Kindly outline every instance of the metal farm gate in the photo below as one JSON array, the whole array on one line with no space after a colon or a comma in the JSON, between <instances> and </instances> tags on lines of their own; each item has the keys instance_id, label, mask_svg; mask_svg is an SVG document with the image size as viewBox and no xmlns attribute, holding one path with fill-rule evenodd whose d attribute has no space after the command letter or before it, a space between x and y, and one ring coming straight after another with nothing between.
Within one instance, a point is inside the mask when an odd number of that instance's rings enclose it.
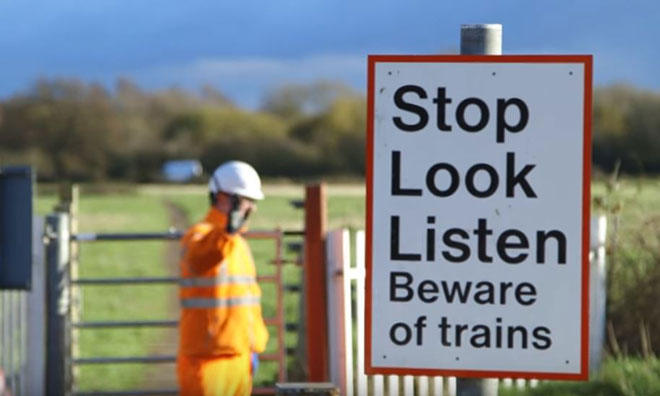
<instances>
[{"instance_id":1,"label":"metal farm gate","mask_svg":"<svg viewBox=\"0 0 660 396\"><path fill-rule=\"evenodd\" d=\"M178 319L156 320L94 321L82 321L73 314L73 296L77 287L92 287L106 285L124 285L128 287L135 285L178 285L180 277L123 277L118 272L116 277L94 278L82 278L77 276L77 270L72 270L72 262L76 260L78 245L83 244L115 241L178 241L182 236L182 232L175 230L157 233L76 233L75 215L71 215L71 204L67 209L66 201L55 213L47 216L44 236L47 272L46 287L47 300L46 365L46 395L100 396L105 395L177 395L178 389L111 390L80 391L76 389L74 372L76 368L85 365L101 365L141 364L150 365L176 362L176 356L99 356L85 357L73 346L74 331L94 331L100 329L139 328L177 328ZM259 284L270 283L275 285L276 302L275 317L264 317L267 327L275 329L277 347L275 353L259 355L261 361L277 362L277 382L287 382L287 355L294 352L293 348L287 351L285 343L285 331L298 331L299 323L285 323L283 298L285 291L301 292L301 285L283 285L283 265L287 263L302 264L304 260L300 257L302 250L302 242L288 243L286 247L291 251L299 253L297 259L286 259L283 253L284 237L302 237L307 234L303 231L291 231L274 230L249 232L245 235L248 240L270 240L274 242L273 255L269 262L275 267L274 273L257 277ZM253 394L275 394L274 383L272 387L253 389ZM294 206L303 207L299 201Z\"/></svg>"}]
</instances>

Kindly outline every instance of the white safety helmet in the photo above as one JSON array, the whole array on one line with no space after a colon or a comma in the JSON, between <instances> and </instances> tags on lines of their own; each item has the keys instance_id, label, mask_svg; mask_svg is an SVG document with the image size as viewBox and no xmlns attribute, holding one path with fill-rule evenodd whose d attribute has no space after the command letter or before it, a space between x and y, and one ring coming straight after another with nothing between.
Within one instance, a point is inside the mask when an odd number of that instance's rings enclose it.
<instances>
[{"instance_id":1,"label":"white safety helmet","mask_svg":"<svg viewBox=\"0 0 660 396\"><path fill-rule=\"evenodd\" d=\"M219 166L214 172L209 181L209 190L212 195L222 192L233 195L237 195L256 200L260 200L265 197L261 189L261 181L259 176L255 169L250 165L241 161L229 161Z\"/></svg>"}]
</instances>

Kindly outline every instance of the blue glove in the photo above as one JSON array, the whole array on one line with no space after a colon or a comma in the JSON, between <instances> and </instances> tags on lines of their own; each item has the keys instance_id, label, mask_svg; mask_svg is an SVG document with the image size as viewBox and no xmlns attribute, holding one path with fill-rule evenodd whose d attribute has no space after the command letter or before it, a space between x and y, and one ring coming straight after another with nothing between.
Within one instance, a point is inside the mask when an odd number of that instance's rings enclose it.
<instances>
[{"instance_id":1,"label":"blue glove","mask_svg":"<svg viewBox=\"0 0 660 396\"><path fill-rule=\"evenodd\" d=\"M257 353L256 352L252 352L251 355L251 372L253 376L256 374L259 364L259 357Z\"/></svg>"}]
</instances>

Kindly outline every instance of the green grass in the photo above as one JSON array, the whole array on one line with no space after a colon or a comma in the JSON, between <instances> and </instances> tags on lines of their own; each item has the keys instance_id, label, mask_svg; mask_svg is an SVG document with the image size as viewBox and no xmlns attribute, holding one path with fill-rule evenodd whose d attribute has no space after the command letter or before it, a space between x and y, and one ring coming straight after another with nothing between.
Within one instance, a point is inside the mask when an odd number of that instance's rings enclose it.
<instances>
[{"instance_id":1,"label":"green grass","mask_svg":"<svg viewBox=\"0 0 660 396\"><path fill-rule=\"evenodd\" d=\"M206 191L204 186L143 186L126 190L121 194L81 194L80 232L103 231L164 231L171 225L164 202L172 202L183 210L191 222L201 220L208 207ZM176 286L124 286L110 287L84 286L83 320L175 319L177 312ZM91 243L83 245L80 256L80 277L167 276L176 273L179 269L165 266L166 242L123 242L119 243ZM514 390L502 390L500 395L619 395L660 394L656 381L660 376L657 360L646 361L609 359L600 374L588 383L568 383L546 382L530 393L518 393ZM617 219L618 239L625 248L631 241L632 232L650 219L660 217L660 180L631 180L623 179L617 189L610 189L603 183L593 184L594 211L602 210L610 216L609 231L615 227L613 219ZM80 356L109 356L150 355L155 350L172 348L176 345L162 345L165 340L176 340L175 330L159 329L127 329L123 330L84 330L80 332ZM251 220L251 228L257 230L280 228L288 230L302 230L304 221L304 211L291 206L290 201L304 198L304 189L300 186L277 185L265 187L267 197ZM145 380L154 373L142 365L100 365L82 367L78 379L78 389L127 389L145 386ZM328 186L328 229L347 227L354 229L364 228L364 187L356 186ZM272 241L252 241L251 243L259 274L274 272L274 266L269 263L275 253ZM276 365L262 361L256 380L257 385L271 385L276 377ZM287 322L297 322L300 313L298 294L292 293L285 298L285 314ZM264 284L263 308L265 317L275 314L274 287ZM48 213L57 200L51 194L36 199L36 211L40 214ZM285 283L300 283L301 269L289 263L284 270ZM298 343L297 333L286 333L286 345L295 348ZM154 368L175 377L174 365L164 364ZM275 332L272 328L268 351L275 351ZM295 258L295 253L285 252L286 258ZM644 252L630 249L632 253L642 256ZM291 366L301 363L290 360Z\"/></svg>"},{"instance_id":2,"label":"green grass","mask_svg":"<svg viewBox=\"0 0 660 396\"><path fill-rule=\"evenodd\" d=\"M499 396L647 396L660 394L660 362L657 358L645 359L637 359L633 358L619 359L609 358L604 361L602 369L588 382L556 382L548 381L540 383L536 388L518 389L500 387Z\"/></svg>"},{"instance_id":3,"label":"green grass","mask_svg":"<svg viewBox=\"0 0 660 396\"><path fill-rule=\"evenodd\" d=\"M176 305L176 287L167 285L82 286L82 321L161 320L175 319L173 309ZM79 256L79 274L80 278L167 276L176 273L177 268L167 267L164 257L166 242L93 242L81 244ZM79 232L103 232L164 231L169 225L165 208L156 197L138 195L108 196L85 196L80 200ZM153 354L159 343L163 342L173 330L158 328L132 328L128 329L80 330L79 335L80 357L148 356ZM80 390L131 388L139 386L145 376L139 365L85 365L80 367L78 386ZM174 365L163 365L164 369L173 369Z\"/></svg>"},{"instance_id":4,"label":"green grass","mask_svg":"<svg viewBox=\"0 0 660 396\"><path fill-rule=\"evenodd\" d=\"M164 231L171 226L165 202L170 202L181 208L190 222L200 221L208 209L206 189L200 186L146 186L121 191L121 193L86 194L84 186L80 201L79 232L107 232ZM176 319L178 313L177 288L169 285L150 285L142 286L127 285L123 286L82 286L82 321L161 320ZM79 278L169 276L179 273L177 266L168 266L166 258L168 242L91 242L81 244L79 256ZM117 357L154 355L156 351L174 354L176 345L176 329L85 329L78 331L78 357ZM155 367L136 364L104 364L100 365L80 365L76 375L77 390L113 390L158 387L151 378L157 369L175 379L174 364L162 364ZM259 203L258 211L252 216L250 225L252 230L302 230L304 226L304 211L293 207L289 202L304 199L304 187L276 186L265 186L267 199ZM328 187L328 228L348 227L363 228L364 191L361 186ZM273 274L276 268L270 262L275 256L275 243L271 240L250 240L251 246L259 274ZM258 386L272 386L277 379L277 365L273 362L262 362L254 383ZM264 295L262 302L264 317L272 317L276 315L275 285L265 283L261 285ZM300 315L299 293L287 293L285 297L284 311L287 322L297 322ZM35 201L36 212L41 215L51 212L57 200L53 195L42 195ZM284 284L299 284L301 280L301 268L293 264L286 264L283 271ZM291 348L297 347L299 340L296 332L286 332L285 345ZM276 351L276 328L269 328L271 335L266 352L271 353ZM290 357L290 374L300 376L301 363ZM284 257L293 260L297 254L284 248ZM300 240L296 237L286 237L284 243Z\"/></svg>"}]
</instances>

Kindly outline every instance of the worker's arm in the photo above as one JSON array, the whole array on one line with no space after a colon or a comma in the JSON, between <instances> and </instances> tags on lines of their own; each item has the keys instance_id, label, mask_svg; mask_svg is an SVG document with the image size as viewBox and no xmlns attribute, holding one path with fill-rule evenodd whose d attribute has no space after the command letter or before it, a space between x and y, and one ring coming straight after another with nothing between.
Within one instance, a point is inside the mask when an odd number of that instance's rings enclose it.
<instances>
[{"instance_id":1,"label":"worker's arm","mask_svg":"<svg viewBox=\"0 0 660 396\"><path fill-rule=\"evenodd\" d=\"M183 240L184 254L184 260L188 265L190 270L195 273L201 274L221 263L228 252L232 250L232 246L235 242L236 236L228 234L225 230L205 224L201 224L196 226L187 233Z\"/></svg>"}]
</instances>

